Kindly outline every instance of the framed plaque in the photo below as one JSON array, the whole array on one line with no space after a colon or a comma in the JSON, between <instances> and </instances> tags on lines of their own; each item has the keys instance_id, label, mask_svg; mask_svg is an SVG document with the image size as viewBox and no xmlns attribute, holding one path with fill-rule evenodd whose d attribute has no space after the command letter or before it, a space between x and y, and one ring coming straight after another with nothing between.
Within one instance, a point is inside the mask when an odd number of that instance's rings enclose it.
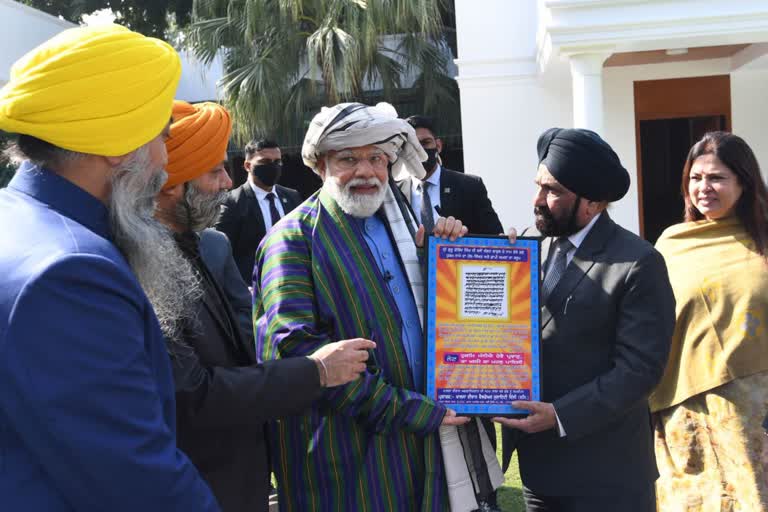
<instances>
[{"instance_id":1,"label":"framed plaque","mask_svg":"<svg viewBox=\"0 0 768 512\"><path fill-rule=\"evenodd\" d=\"M540 239L520 237L511 245L506 237L487 237L471 236L452 241L430 237L427 245L426 330L426 395L460 414L502 416L524 415L529 412L511 407L513 400L541 400L539 276L540 272Z\"/></svg>"}]
</instances>

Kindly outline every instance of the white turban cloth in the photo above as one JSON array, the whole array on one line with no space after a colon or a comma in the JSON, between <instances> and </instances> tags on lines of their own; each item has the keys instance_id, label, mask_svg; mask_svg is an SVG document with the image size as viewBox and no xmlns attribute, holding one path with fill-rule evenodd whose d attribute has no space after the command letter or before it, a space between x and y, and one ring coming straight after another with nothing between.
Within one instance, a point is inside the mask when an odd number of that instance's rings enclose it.
<instances>
[{"instance_id":1,"label":"white turban cloth","mask_svg":"<svg viewBox=\"0 0 768 512\"><path fill-rule=\"evenodd\" d=\"M325 107L312 119L302 147L302 157L305 164L317 172L317 162L320 156L328 152L370 145L380 148L388 157L392 164L392 175L395 180L400 180L412 175L421 180L425 175L425 171L421 163L428 158L419 142L414 129L404 120L398 118L395 109L387 103L380 103L375 106L370 106L358 103L342 103L332 107Z\"/></svg>"}]
</instances>

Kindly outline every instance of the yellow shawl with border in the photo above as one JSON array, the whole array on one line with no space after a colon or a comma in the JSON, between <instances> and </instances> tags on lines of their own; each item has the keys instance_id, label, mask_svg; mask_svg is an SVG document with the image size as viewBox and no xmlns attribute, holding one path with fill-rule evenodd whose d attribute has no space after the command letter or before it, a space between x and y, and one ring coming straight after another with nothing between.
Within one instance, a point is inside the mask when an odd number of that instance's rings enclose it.
<instances>
[{"instance_id":1,"label":"yellow shawl with border","mask_svg":"<svg viewBox=\"0 0 768 512\"><path fill-rule=\"evenodd\" d=\"M768 370L768 266L763 258L756 252L754 244L736 216L720 220L691 222L671 226L659 238L656 247L665 258L676 300L676 323L668 364L662 379L650 398L650 408L654 412L679 404L689 398L741 377Z\"/></svg>"}]
</instances>

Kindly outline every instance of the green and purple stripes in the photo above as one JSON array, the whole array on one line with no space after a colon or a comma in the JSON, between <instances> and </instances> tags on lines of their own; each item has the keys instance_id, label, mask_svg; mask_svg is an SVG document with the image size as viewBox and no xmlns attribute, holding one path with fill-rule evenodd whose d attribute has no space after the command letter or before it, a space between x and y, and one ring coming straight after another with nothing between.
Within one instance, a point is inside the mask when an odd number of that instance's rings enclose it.
<instances>
[{"instance_id":1,"label":"green and purple stripes","mask_svg":"<svg viewBox=\"0 0 768 512\"><path fill-rule=\"evenodd\" d=\"M304 415L285 419L272 424L272 439L280 492L279 503L282 511L442 511L448 509L439 441L436 433L446 409L413 390L412 378L401 339L401 318L394 302L355 223L350 221L333 200L320 191L287 216L266 237L257 254L254 288L254 314L257 352L262 359L307 355L328 342L358 337L375 337L378 372L365 372L362 377L345 386L329 389L314 407Z\"/></svg>"}]
</instances>

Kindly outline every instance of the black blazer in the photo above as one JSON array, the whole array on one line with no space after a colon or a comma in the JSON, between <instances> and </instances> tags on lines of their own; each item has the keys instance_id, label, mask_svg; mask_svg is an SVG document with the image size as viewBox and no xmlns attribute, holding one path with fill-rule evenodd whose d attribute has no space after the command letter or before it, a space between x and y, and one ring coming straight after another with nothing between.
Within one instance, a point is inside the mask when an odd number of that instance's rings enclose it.
<instances>
[{"instance_id":1,"label":"black blazer","mask_svg":"<svg viewBox=\"0 0 768 512\"><path fill-rule=\"evenodd\" d=\"M223 512L266 512L268 508L269 470L264 421L300 413L319 398L322 390L316 365L309 357L290 358L257 364L253 339L244 339L225 294L213 275L214 284L224 306L223 310L207 294L197 305L196 324L184 330L184 346L175 346L171 352L176 390L178 447L185 452L214 492Z\"/></svg>"},{"instance_id":2,"label":"black blazer","mask_svg":"<svg viewBox=\"0 0 768 512\"><path fill-rule=\"evenodd\" d=\"M229 192L228 198L222 206L220 215L214 228L226 234L232 247L233 256L244 282L250 287L252 283L252 275L255 258L255 253L266 232L264 220L251 185L246 181L243 185ZM286 215L302 202L301 196L295 190L276 185L277 194L280 198Z\"/></svg>"},{"instance_id":3,"label":"black blazer","mask_svg":"<svg viewBox=\"0 0 768 512\"><path fill-rule=\"evenodd\" d=\"M503 437L505 467L516 445L523 483L535 493L550 496L616 495L628 492L646 492L658 476L655 460L650 415L647 398L660 379L666 364L675 321L675 301L663 258L650 244L614 223L605 210L574 255L563 276L541 308L543 401L553 403L567 436L560 438L556 429L530 435L504 428ZM542 246L542 263L546 261L552 238L546 238Z\"/></svg>"},{"instance_id":4,"label":"black blazer","mask_svg":"<svg viewBox=\"0 0 768 512\"><path fill-rule=\"evenodd\" d=\"M440 215L444 217L452 216L462 221L468 228L470 234L476 234L497 235L503 232L503 228L488 196L487 190L481 178L474 175L457 172L443 167L441 171L440 182ZM412 179L398 181L398 185L410 203Z\"/></svg>"},{"instance_id":5,"label":"black blazer","mask_svg":"<svg viewBox=\"0 0 768 512\"><path fill-rule=\"evenodd\" d=\"M252 297L247 285L243 281L232 255L231 246L225 234L210 228L200 232L199 249L201 257L225 295L240 325L243 339L249 341L254 339L252 312Z\"/></svg>"}]
</instances>

